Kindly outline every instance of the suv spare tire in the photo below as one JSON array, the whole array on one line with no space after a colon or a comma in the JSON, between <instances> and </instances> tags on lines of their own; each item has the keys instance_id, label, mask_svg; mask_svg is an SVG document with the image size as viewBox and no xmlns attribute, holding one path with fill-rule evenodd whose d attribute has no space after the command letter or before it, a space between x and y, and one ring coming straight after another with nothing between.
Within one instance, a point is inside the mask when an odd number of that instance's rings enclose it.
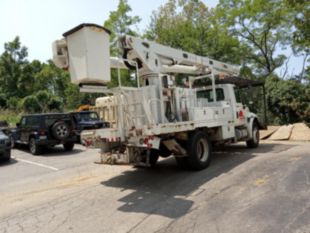
<instances>
[{"instance_id":1,"label":"suv spare tire","mask_svg":"<svg viewBox=\"0 0 310 233\"><path fill-rule=\"evenodd\" d=\"M51 128L52 134L53 135L55 139L62 140L66 139L69 135L69 128L67 124L66 123L62 121L57 121L59 122L54 123Z\"/></svg>"}]
</instances>

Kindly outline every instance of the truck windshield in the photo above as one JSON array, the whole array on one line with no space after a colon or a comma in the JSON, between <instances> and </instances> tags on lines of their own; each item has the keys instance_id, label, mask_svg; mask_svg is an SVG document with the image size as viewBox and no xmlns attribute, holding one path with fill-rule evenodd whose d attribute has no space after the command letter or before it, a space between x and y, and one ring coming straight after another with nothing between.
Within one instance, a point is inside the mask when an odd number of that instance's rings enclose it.
<instances>
[{"instance_id":1,"label":"truck windshield","mask_svg":"<svg viewBox=\"0 0 310 233\"><path fill-rule=\"evenodd\" d=\"M94 112L89 112L85 113L79 113L76 117L78 121L95 121L99 120L98 114Z\"/></svg>"}]
</instances>

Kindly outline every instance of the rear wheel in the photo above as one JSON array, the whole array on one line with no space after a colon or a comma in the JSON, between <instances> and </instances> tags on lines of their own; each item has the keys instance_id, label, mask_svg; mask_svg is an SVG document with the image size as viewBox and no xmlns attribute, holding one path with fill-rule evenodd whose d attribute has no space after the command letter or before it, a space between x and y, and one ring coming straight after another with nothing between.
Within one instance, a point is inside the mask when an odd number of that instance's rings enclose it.
<instances>
[{"instance_id":1,"label":"rear wheel","mask_svg":"<svg viewBox=\"0 0 310 233\"><path fill-rule=\"evenodd\" d=\"M11 151L9 151L11 150L7 151L7 153L2 159L2 161L7 162L9 162L11 158Z\"/></svg>"},{"instance_id":2,"label":"rear wheel","mask_svg":"<svg viewBox=\"0 0 310 233\"><path fill-rule=\"evenodd\" d=\"M188 168L192 170L200 170L204 169L209 166L209 165L211 161L211 145L207 137L203 132L199 131L195 131L195 132L191 134L188 141L187 152L188 156L184 157L176 158L177 162L179 166Z\"/></svg>"},{"instance_id":3,"label":"rear wheel","mask_svg":"<svg viewBox=\"0 0 310 233\"><path fill-rule=\"evenodd\" d=\"M36 142L35 138L30 138L29 143L29 149L31 153L31 154L36 155L38 155L42 153L42 147L39 146Z\"/></svg>"},{"instance_id":4,"label":"rear wheel","mask_svg":"<svg viewBox=\"0 0 310 233\"><path fill-rule=\"evenodd\" d=\"M253 123L252 132L252 139L251 139L247 141L246 142L248 148L254 148L258 147L259 143L259 139L260 137L258 124L255 122Z\"/></svg>"},{"instance_id":5,"label":"rear wheel","mask_svg":"<svg viewBox=\"0 0 310 233\"><path fill-rule=\"evenodd\" d=\"M69 151L73 150L74 146L74 143L72 142L68 142L64 144L63 145L65 151Z\"/></svg>"},{"instance_id":6,"label":"rear wheel","mask_svg":"<svg viewBox=\"0 0 310 233\"><path fill-rule=\"evenodd\" d=\"M154 149L150 149L150 153L149 156L150 154L149 163L152 168L153 167L155 166L159 158L159 150ZM142 162L146 163L147 159L147 150L144 150L142 153L143 158L142 161Z\"/></svg>"}]
</instances>

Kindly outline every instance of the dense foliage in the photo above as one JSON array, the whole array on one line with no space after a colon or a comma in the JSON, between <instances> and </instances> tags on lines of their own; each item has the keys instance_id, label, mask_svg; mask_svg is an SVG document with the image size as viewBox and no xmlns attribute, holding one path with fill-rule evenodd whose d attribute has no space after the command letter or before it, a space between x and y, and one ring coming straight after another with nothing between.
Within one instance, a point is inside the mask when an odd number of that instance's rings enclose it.
<instances>
[{"instance_id":1,"label":"dense foliage","mask_svg":"<svg viewBox=\"0 0 310 233\"><path fill-rule=\"evenodd\" d=\"M265 81L266 85L268 114L270 123L286 123L300 121L310 122L310 71L309 62L310 44L309 27L310 2L306 0L220 0L218 6L211 10L200 0L169 0L152 13L151 20L143 35L139 35L136 25L142 20L137 16L131 16L131 8L126 0L120 0L118 7L115 11L110 12L110 17L104 22L104 26L111 30L111 55L116 56L121 56L117 48L117 36L127 34L141 36L175 48L179 48L193 53L241 65L241 76L246 78ZM79 105L92 103L96 95L80 93L78 87L70 83L69 73L59 69L50 61L44 63L37 60L29 61L27 48L21 44L18 36L12 41L4 44L4 51L0 56L0 108L20 112L41 112L60 111L77 108ZM296 75L285 74L280 78L275 69L286 65L288 58L280 48L289 48L296 54L304 57L304 68ZM126 71L122 71L122 82L126 85L134 85L134 81L130 79L130 74ZM117 71L112 71L112 80L109 87L117 86ZM260 92L252 92L258 98L262 98Z\"/></svg>"},{"instance_id":2,"label":"dense foliage","mask_svg":"<svg viewBox=\"0 0 310 233\"><path fill-rule=\"evenodd\" d=\"M150 24L146 32L146 37L164 44L183 49L194 53L241 65L241 77L264 81L266 89L267 106L269 123L281 124L300 121L310 122L310 66L305 66L309 60L309 34L310 26L309 22L310 2L306 0L272 0L268 1L262 0L221 0L215 9L208 9L201 0L168 0L166 4L153 13ZM280 67L285 66L289 58L285 56L284 49L292 48L295 54L304 55L304 68L296 75L284 75L280 78L275 70ZM256 89L245 95L255 97L251 109L256 112L261 113L262 93ZM250 102L245 99L245 103Z\"/></svg>"}]
</instances>

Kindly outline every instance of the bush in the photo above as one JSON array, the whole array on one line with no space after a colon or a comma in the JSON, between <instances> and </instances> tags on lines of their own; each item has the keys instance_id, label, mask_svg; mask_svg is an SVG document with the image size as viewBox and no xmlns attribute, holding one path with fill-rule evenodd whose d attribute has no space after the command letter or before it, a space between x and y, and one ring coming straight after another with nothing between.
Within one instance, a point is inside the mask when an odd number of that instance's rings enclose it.
<instances>
[{"instance_id":1,"label":"bush","mask_svg":"<svg viewBox=\"0 0 310 233\"><path fill-rule=\"evenodd\" d=\"M4 94L0 94L0 108L4 108L7 107L7 103L6 98Z\"/></svg>"},{"instance_id":2,"label":"bush","mask_svg":"<svg viewBox=\"0 0 310 233\"><path fill-rule=\"evenodd\" d=\"M15 126L17 122L21 121L20 120L21 116L22 113L18 113L18 112L6 109L0 109L1 114L0 115L0 120L3 120L8 122L11 126Z\"/></svg>"},{"instance_id":3,"label":"bush","mask_svg":"<svg viewBox=\"0 0 310 233\"><path fill-rule=\"evenodd\" d=\"M19 103L21 100L21 99L16 97L12 97L8 99L7 103L7 107L12 110L19 110Z\"/></svg>"},{"instance_id":4,"label":"bush","mask_svg":"<svg viewBox=\"0 0 310 233\"><path fill-rule=\"evenodd\" d=\"M48 103L48 107L50 111L61 111L63 108L63 103L60 98L59 98L56 96L51 96L51 98L50 98Z\"/></svg>"},{"instance_id":5,"label":"bush","mask_svg":"<svg viewBox=\"0 0 310 233\"><path fill-rule=\"evenodd\" d=\"M30 95L32 96L28 96L23 99L22 107L24 111L31 113L41 112L41 108L36 96Z\"/></svg>"},{"instance_id":6,"label":"bush","mask_svg":"<svg viewBox=\"0 0 310 233\"><path fill-rule=\"evenodd\" d=\"M50 110L49 107L49 102L52 97L52 95L48 92L45 90L41 90L43 91L39 91L36 95L35 93L35 96L41 109L41 112L46 112Z\"/></svg>"}]
</instances>

